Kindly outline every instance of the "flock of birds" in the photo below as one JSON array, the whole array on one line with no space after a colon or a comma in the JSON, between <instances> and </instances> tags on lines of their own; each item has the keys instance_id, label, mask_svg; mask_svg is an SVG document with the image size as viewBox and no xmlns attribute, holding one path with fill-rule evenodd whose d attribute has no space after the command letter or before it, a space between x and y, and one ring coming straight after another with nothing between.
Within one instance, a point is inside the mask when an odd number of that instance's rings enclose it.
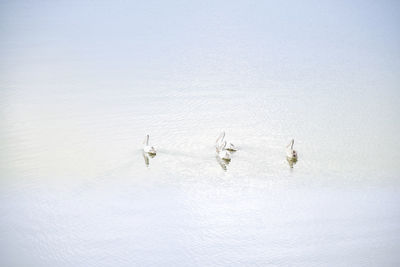
<instances>
[{"instance_id":1,"label":"flock of birds","mask_svg":"<svg viewBox=\"0 0 400 267\"><path fill-rule=\"evenodd\" d=\"M234 144L230 143L225 140L225 132L223 131L218 137L215 143L216 153L217 159L221 160L221 166L226 170L226 164L230 162L232 157L232 153L238 151ZM149 165L149 160L148 156L152 157L156 157L157 152L154 146L149 145L149 135L145 136L143 151L146 165ZM294 140L293 138L287 146L286 154L286 158L291 168L293 168L293 166L297 161L298 156L296 150L293 149L294 144Z\"/></svg>"}]
</instances>

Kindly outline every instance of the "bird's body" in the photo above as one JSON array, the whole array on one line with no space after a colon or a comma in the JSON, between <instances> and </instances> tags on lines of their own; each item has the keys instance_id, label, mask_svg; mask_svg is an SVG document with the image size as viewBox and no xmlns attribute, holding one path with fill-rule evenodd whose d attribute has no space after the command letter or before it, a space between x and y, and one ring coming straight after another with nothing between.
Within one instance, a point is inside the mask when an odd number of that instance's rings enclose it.
<instances>
[{"instance_id":1,"label":"bird's body","mask_svg":"<svg viewBox=\"0 0 400 267\"><path fill-rule=\"evenodd\" d=\"M152 146L145 146L143 149L144 152L150 154L156 154L156 151L154 147Z\"/></svg>"},{"instance_id":2,"label":"bird's body","mask_svg":"<svg viewBox=\"0 0 400 267\"><path fill-rule=\"evenodd\" d=\"M224 141L218 148L217 146L217 151L218 157L219 157L224 160L226 161L230 161L231 159L231 155L229 151L227 150L226 149L226 141Z\"/></svg>"},{"instance_id":3,"label":"bird's body","mask_svg":"<svg viewBox=\"0 0 400 267\"><path fill-rule=\"evenodd\" d=\"M228 151L234 152L237 151L236 147L231 143L227 143L226 148L224 148Z\"/></svg>"},{"instance_id":4,"label":"bird's body","mask_svg":"<svg viewBox=\"0 0 400 267\"><path fill-rule=\"evenodd\" d=\"M219 146L220 147L223 144L225 136L225 132L223 131L219 136L216 141L216 146L217 150ZM226 150L232 152L237 151L236 146L235 148L234 144L230 143L226 143L225 151Z\"/></svg>"},{"instance_id":5,"label":"bird's body","mask_svg":"<svg viewBox=\"0 0 400 267\"><path fill-rule=\"evenodd\" d=\"M222 150L224 151L220 151L218 154L219 157L224 160L229 161L231 160L231 154L226 150Z\"/></svg>"},{"instance_id":6,"label":"bird's body","mask_svg":"<svg viewBox=\"0 0 400 267\"><path fill-rule=\"evenodd\" d=\"M149 135L146 135L146 137L144 143L145 145L143 149L144 152L149 154L150 155L156 155L156 153L157 153L155 148L154 147L149 145Z\"/></svg>"}]
</instances>

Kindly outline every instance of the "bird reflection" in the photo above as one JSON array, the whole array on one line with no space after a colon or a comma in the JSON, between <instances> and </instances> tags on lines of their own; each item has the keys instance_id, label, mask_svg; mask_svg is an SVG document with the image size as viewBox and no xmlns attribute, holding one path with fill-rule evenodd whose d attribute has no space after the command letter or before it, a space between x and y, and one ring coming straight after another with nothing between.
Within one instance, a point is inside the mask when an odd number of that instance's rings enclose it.
<instances>
[{"instance_id":1,"label":"bird reflection","mask_svg":"<svg viewBox=\"0 0 400 267\"><path fill-rule=\"evenodd\" d=\"M227 160L220 158L217 154L216 159L218 163L224 171L227 171L227 166L229 165L230 161L231 160Z\"/></svg>"},{"instance_id":2,"label":"bird reflection","mask_svg":"<svg viewBox=\"0 0 400 267\"><path fill-rule=\"evenodd\" d=\"M141 153L143 154L144 161L146 166L149 167L150 162L150 158L153 158L157 155L153 154L150 154L145 152Z\"/></svg>"},{"instance_id":3,"label":"bird reflection","mask_svg":"<svg viewBox=\"0 0 400 267\"><path fill-rule=\"evenodd\" d=\"M297 162L297 156L296 158L290 157L286 157L288 163L290 167L291 168L295 167L294 166Z\"/></svg>"}]
</instances>

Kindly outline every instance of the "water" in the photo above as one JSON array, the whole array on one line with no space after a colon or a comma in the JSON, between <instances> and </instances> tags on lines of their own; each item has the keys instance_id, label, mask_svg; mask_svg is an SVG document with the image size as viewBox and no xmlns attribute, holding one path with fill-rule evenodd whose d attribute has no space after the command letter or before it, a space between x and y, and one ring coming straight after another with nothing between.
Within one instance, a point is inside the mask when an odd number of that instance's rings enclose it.
<instances>
[{"instance_id":1,"label":"water","mask_svg":"<svg viewBox=\"0 0 400 267\"><path fill-rule=\"evenodd\" d=\"M250 94L244 90L205 90L176 89L152 93L123 90L110 92L104 91L59 92L33 95L23 90L10 90L5 96L4 105L6 126L2 132L1 226L2 238L2 261L5 266L31 265L36 266L122 266L192 265L203 266L226 265L283 265L316 266L325 265L394 266L400 262L397 256L399 240L399 186L395 152L386 147L373 151L379 145L372 143L364 148L364 140L380 140L356 134L362 124L357 124L341 135L336 127L344 127L346 119L334 109L327 111L319 110L317 103L326 101L325 94L310 100L309 95L270 90L254 90ZM215 157L214 142L221 130L225 130L230 141L235 143L239 149L225 170ZM146 164L141 149L145 133L150 133L150 143L157 146L159 153ZM285 147L293 136L300 158L292 170L285 158ZM339 123L328 128L323 123L328 119ZM380 159L375 156L385 152L387 157ZM303 108L317 102L316 108ZM318 110L322 115L311 115Z\"/></svg>"},{"instance_id":2,"label":"water","mask_svg":"<svg viewBox=\"0 0 400 267\"><path fill-rule=\"evenodd\" d=\"M3 1L0 5L0 201L0 266L334 266L400 266L400 202L399 87L398 3L338 3L334 2L270 3L266 2L168 3L116 3ZM226 139L239 147L228 165L216 159L214 143L221 131L226 131ZM286 159L286 146L293 137L299 161L291 169ZM155 158L147 158L142 154L143 140L150 133L150 143L159 150Z\"/></svg>"}]
</instances>

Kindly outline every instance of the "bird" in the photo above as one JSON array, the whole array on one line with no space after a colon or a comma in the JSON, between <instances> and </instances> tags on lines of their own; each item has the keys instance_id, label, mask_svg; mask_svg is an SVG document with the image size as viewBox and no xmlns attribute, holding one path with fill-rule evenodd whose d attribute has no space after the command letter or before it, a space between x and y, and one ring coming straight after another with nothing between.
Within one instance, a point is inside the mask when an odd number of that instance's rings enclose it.
<instances>
[{"instance_id":1,"label":"bird","mask_svg":"<svg viewBox=\"0 0 400 267\"><path fill-rule=\"evenodd\" d=\"M226 150L226 141L225 141L218 147L217 148L217 153L220 158L226 161L230 161L231 160L231 156L230 152Z\"/></svg>"},{"instance_id":2,"label":"bird","mask_svg":"<svg viewBox=\"0 0 400 267\"><path fill-rule=\"evenodd\" d=\"M146 135L144 142L143 142L145 145L143 149L144 152L150 155L156 155L156 153L157 153L155 148L154 147L149 145L149 135Z\"/></svg>"},{"instance_id":3,"label":"bird","mask_svg":"<svg viewBox=\"0 0 400 267\"><path fill-rule=\"evenodd\" d=\"M290 143L287 145L287 149L286 154L288 159L294 161L298 160L297 159L297 154L296 150L293 149L294 141L294 139L292 139Z\"/></svg>"},{"instance_id":4,"label":"bird","mask_svg":"<svg viewBox=\"0 0 400 267\"><path fill-rule=\"evenodd\" d=\"M216 148L220 147L224 141L225 136L225 132L223 130L219 136L216 141ZM231 143L227 143L226 146L225 150L232 152L233 152L237 151L236 147Z\"/></svg>"}]
</instances>

